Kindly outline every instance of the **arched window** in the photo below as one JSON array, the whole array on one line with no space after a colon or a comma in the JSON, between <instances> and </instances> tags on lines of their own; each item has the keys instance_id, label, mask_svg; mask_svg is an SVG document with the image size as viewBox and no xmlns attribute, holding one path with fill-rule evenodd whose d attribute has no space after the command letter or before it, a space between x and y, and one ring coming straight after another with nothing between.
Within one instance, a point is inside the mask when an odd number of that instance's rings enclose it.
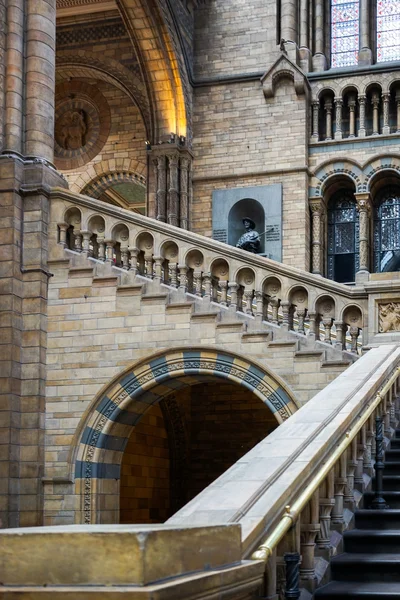
<instances>
[{"instance_id":1,"label":"arched window","mask_svg":"<svg viewBox=\"0 0 400 600\"><path fill-rule=\"evenodd\" d=\"M358 61L359 39L359 0L331 0L331 66L332 68L356 65Z\"/></svg>"},{"instance_id":2,"label":"arched window","mask_svg":"<svg viewBox=\"0 0 400 600\"><path fill-rule=\"evenodd\" d=\"M338 282L349 283L355 281L355 275L359 268L359 222L358 213L355 200L352 192L346 190L342 190L334 194L328 205L328 278L332 279Z\"/></svg>"},{"instance_id":3,"label":"arched window","mask_svg":"<svg viewBox=\"0 0 400 600\"><path fill-rule=\"evenodd\" d=\"M377 0L377 18L376 22L377 34L377 62L400 60L400 4L399 0Z\"/></svg>"},{"instance_id":4,"label":"arched window","mask_svg":"<svg viewBox=\"0 0 400 600\"><path fill-rule=\"evenodd\" d=\"M375 208L374 219L374 272L391 272L400 270L400 189L393 188L384 190L379 198Z\"/></svg>"}]
</instances>

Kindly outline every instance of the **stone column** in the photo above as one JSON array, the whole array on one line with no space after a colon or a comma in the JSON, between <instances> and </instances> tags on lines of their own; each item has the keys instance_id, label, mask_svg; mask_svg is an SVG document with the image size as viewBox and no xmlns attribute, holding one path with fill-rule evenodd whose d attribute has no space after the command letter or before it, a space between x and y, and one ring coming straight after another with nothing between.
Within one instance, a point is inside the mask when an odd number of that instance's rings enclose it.
<instances>
[{"instance_id":1,"label":"stone column","mask_svg":"<svg viewBox=\"0 0 400 600\"><path fill-rule=\"evenodd\" d=\"M65 249L67 246L67 230L69 226L68 223L62 222L57 224L59 229L59 242Z\"/></svg>"},{"instance_id":2,"label":"stone column","mask_svg":"<svg viewBox=\"0 0 400 600\"><path fill-rule=\"evenodd\" d=\"M308 0L300 0L300 6L299 15L300 27L299 42L300 66L304 72L309 72L311 69L311 53L309 47L309 4Z\"/></svg>"},{"instance_id":3,"label":"stone column","mask_svg":"<svg viewBox=\"0 0 400 600\"><path fill-rule=\"evenodd\" d=\"M179 156L176 152L168 156L169 180L169 184L167 200L167 222L171 225L178 226L179 224L178 220L179 210L179 181L178 172Z\"/></svg>"},{"instance_id":4,"label":"stone column","mask_svg":"<svg viewBox=\"0 0 400 600\"><path fill-rule=\"evenodd\" d=\"M372 96L373 118L373 130L372 135L379 135L379 95L376 91Z\"/></svg>"},{"instance_id":5,"label":"stone column","mask_svg":"<svg viewBox=\"0 0 400 600\"><path fill-rule=\"evenodd\" d=\"M383 103L383 122L382 135L386 135L390 134L389 113L390 94L386 93L382 95Z\"/></svg>"},{"instance_id":6,"label":"stone column","mask_svg":"<svg viewBox=\"0 0 400 600\"><path fill-rule=\"evenodd\" d=\"M366 135L365 122L365 112L366 100L366 96L362 95L358 97L359 107L359 124L358 137L365 137Z\"/></svg>"},{"instance_id":7,"label":"stone column","mask_svg":"<svg viewBox=\"0 0 400 600\"><path fill-rule=\"evenodd\" d=\"M7 9L7 49L6 56L5 107L5 127L4 152L13 152L19 154L23 154L23 124L24 86L24 34L25 4L24 0L8 0Z\"/></svg>"},{"instance_id":8,"label":"stone column","mask_svg":"<svg viewBox=\"0 0 400 600\"><path fill-rule=\"evenodd\" d=\"M285 42L291 42L297 44L298 40L297 35L297 0L281 0L281 37Z\"/></svg>"},{"instance_id":9,"label":"stone column","mask_svg":"<svg viewBox=\"0 0 400 600\"><path fill-rule=\"evenodd\" d=\"M181 156L180 159L180 228L187 230L189 229L189 178L190 158L187 156Z\"/></svg>"},{"instance_id":10,"label":"stone column","mask_svg":"<svg viewBox=\"0 0 400 600\"><path fill-rule=\"evenodd\" d=\"M354 138L355 136L355 113L356 101L355 96L351 95L349 98L348 104L349 108L349 138Z\"/></svg>"},{"instance_id":11,"label":"stone column","mask_svg":"<svg viewBox=\"0 0 400 600\"><path fill-rule=\"evenodd\" d=\"M325 35L324 37L325 19L324 0L315 0L315 10L314 19L315 27L314 31L315 39L315 53L312 61L313 71L324 71L327 67L327 63L325 53L324 43Z\"/></svg>"},{"instance_id":12,"label":"stone column","mask_svg":"<svg viewBox=\"0 0 400 600\"><path fill-rule=\"evenodd\" d=\"M6 16L7 13L6 0L0 0L0 152L2 151L4 143L3 137L5 120L4 106L5 98L5 82L6 73L5 69L6 65L6 25L7 21Z\"/></svg>"},{"instance_id":13,"label":"stone column","mask_svg":"<svg viewBox=\"0 0 400 600\"><path fill-rule=\"evenodd\" d=\"M332 110L333 106L331 101L328 99L326 100L325 101L324 106L326 117L326 138L325 138L327 141L332 140Z\"/></svg>"},{"instance_id":14,"label":"stone column","mask_svg":"<svg viewBox=\"0 0 400 600\"><path fill-rule=\"evenodd\" d=\"M364 277L369 274L370 266L369 248L370 232L370 215L372 214L370 197L369 193L362 193L360 194L355 194L355 198L357 203L357 208L359 212L359 246L360 266L357 275L358 276Z\"/></svg>"},{"instance_id":15,"label":"stone column","mask_svg":"<svg viewBox=\"0 0 400 600\"><path fill-rule=\"evenodd\" d=\"M25 112L25 154L29 156L41 157L50 162L53 162L54 132L54 103L55 81L55 40L56 0L26 0L27 11L26 18L27 33L26 38L26 73L25 77L26 87Z\"/></svg>"},{"instance_id":16,"label":"stone column","mask_svg":"<svg viewBox=\"0 0 400 600\"><path fill-rule=\"evenodd\" d=\"M397 112L396 110L397 118L396 129L396 133L400 133L400 91L398 91L397 90L395 100L396 98L396 104Z\"/></svg>"},{"instance_id":17,"label":"stone column","mask_svg":"<svg viewBox=\"0 0 400 600\"><path fill-rule=\"evenodd\" d=\"M322 275L322 220L324 209L322 198L314 198L309 201L310 205L312 220L312 256L311 258L312 262L311 269L312 273Z\"/></svg>"},{"instance_id":18,"label":"stone column","mask_svg":"<svg viewBox=\"0 0 400 600\"><path fill-rule=\"evenodd\" d=\"M313 101L312 104L312 131L311 142L315 142L319 141L319 101Z\"/></svg>"},{"instance_id":19,"label":"stone column","mask_svg":"<svg viewBox=\"0 0 400 600\"><path fill-rule=\"evenodd\" d=\"M360 49L358 59L358 65L368 65L372 64L372 53L370 45L370 0L361 0L360 5Z\"/></svg>"},{"instance_id":20,"label":"stone column","mask_svg":"<svg viewBox=\"0 0 400 600\"><path fill-rule=\"evenodd\" d=\"M156 202L156 219L163 222L166 222L166 214L167 210L166 206L167 192L167 178L166 155L160 155L155 158L154 163L156 165L157 179Z\"/></svg>"},{"instance_id":21,"label":"stone column","mask_svg":"<svg viewBox=\"0 0 400 600\"><path fill-rule=\"evenodd\" d=\"M336 98L335 101L336 123L336 129L334 137L336 141L342 139L342 112L343 102L341 98Z\"/></svg>"}]
</instances>

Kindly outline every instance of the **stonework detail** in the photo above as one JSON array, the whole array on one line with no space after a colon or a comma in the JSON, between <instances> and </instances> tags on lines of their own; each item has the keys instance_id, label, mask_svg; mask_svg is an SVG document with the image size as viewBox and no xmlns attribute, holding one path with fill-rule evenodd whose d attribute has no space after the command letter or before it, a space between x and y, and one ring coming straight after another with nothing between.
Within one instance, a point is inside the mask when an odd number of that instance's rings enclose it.
<instances>
[{"instance_id":1,"label":"stonework detail","mask_svg":"<svg viewBox=\"0 0 400 600\"><path fill-rule=\"evenodd\" d=\"M383 303L379 304L379 333L386 333L394 331L400 331L400 302L391 302L383 305Z\"/></svg>"}]
</instances>

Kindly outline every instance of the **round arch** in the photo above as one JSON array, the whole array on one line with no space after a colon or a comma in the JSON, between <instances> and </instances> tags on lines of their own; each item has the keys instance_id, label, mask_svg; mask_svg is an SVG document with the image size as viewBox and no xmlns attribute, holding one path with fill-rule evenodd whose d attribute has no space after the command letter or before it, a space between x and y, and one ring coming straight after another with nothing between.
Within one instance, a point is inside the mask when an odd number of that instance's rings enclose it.
<instances>
[{"instance_id":1,"label":"round arch","mask_svg":"<svg viewBox=\"0 0 400 600\"><path fill-rule=\"evenodd\" d=\"M159 352L137 362L118 376L104 389L99 393L86 412L77 431L73 450L75 471L75 493L81 497L81 522L88 523L96 522L99 503L105 492L102 484L106 481L119 480L122 457L131 432L149 408L163 398L182 388L218 378L245 387L267 405L279 424L296 412L298 406L294 395L280 378L258 363L230 352L202 348L181 348Z\"/></svg>"}]
</instances>

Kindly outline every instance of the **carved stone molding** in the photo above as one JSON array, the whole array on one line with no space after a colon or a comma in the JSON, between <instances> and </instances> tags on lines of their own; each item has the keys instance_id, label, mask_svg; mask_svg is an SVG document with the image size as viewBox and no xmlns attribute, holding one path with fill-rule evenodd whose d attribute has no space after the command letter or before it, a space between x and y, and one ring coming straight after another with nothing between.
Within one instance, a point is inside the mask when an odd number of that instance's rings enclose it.
<instances>
[{"instance_id":1,"label":"carved stone molding","mask_svg":"<svg viewBox=\"0 0 400 600\"><path fill-rule=\"evenodd\" d=\"M272 98L275 94L275 88L280 79L285 79L289 78L293 81L294 87L297 95L303 95L309 92L310 88L308 81L304 74L286 55L282 55L275 63L265 74L261 79L264 94L266 98Z\"/></svg>"}]
</instances>

